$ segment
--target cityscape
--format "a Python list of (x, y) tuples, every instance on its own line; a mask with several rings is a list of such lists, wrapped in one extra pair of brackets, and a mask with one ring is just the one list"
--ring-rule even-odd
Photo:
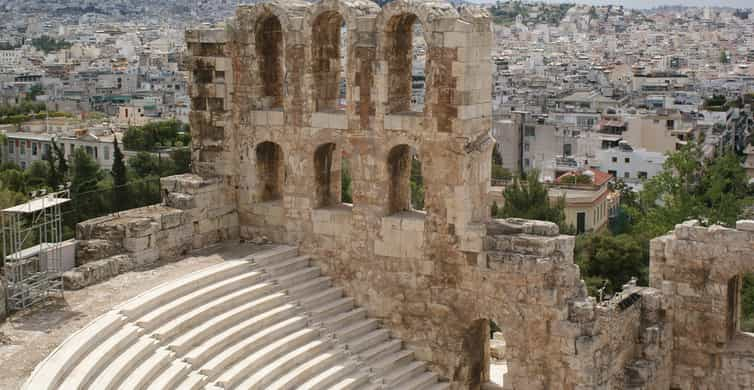
[(133, 0), (65, 0), (53, 2), (0, 0), (0, 201), (3, 247), (0, 275), (0, 389), (567, 389), (748, 389), (754, 382), (754, 81), (754, 9), (739, 2), (617, 2), (413, 0)]

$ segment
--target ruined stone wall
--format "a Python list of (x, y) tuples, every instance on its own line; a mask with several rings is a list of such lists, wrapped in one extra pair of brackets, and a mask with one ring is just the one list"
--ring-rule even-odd
[(693, 221), (677, 226), (672, 234), (652, 240), (651, 247), (650, 284), (663, 292), (675, 308), (669, 321), (673, 327), (674, 347), (672, 351), (672, 389), (750, 389), (754, 384), (754, 335), (739, 331), (741, 274), (754, 271), (754, 222), (742, 221), (738, 223), (737, 230), (715, 226), (707, 228)]
[[(629, 285), (616, 298), (598, 304), (588, 296), (573, 259), (573, 238), (559, 235), (556, 225), (529, 221), (490, 221), (486, 204), (491, 168), (491, 21), (489, 15), (473, 7), (455, 7), (442, 0), (396, 0), (381, 8), (367, 0), (324, 0), (313, 3), (296, 0), (274, 0), (240, 8), (224, 30), (199, 30), (186, 33), (191, 54), (195, 175), (164, 181), (170, 206), (191, 210), (194, 248), (224, 237), (264, 238), (300, 246), (302, 252), (312, 255), (326, 274), (384, 323), (459, 389), (476, 388), (488, 378), (488, 319), (500, 325), (506, 341), (507, 389), (617, 389), (720, 388), (748, 380), (750, 367), (737, 347), (721, 347), (720, 326), (727, 289), (739, 286), (729, 273), (708, 286), (710, 263), (695, 260), (688, 264), (664, 259), (700, 258), (683, 228), (673, 238), (664, 238), (653, 243), (653, 289)], [(405, 38), (411, 22), (420, 22), (427, 45), (425, 111), (407, 112), (406, 99), (410, 41)], [(338, 107), (334, 101), (337, 78), (337, 24), (346, 25), (346, 106)], [(408, 168), (414, 158), (420, 160), (425, 190), (423, 211), (409, 209)], [(340, 171), (347, 165), (351, 171), (353, 204), (341, 204)], [(206, 209), (191, 202), (199, 197), (213, 206)], [(680, 239), (694, 248), (690, 251), (672, 243)]]
[[(645, 355), (641, 341), (655, 307), (642, 303), (625, 311), (599, 308), (587, 297), (573, 258), (573, 237), (559, 236), (555, 225), (526, 222), (488, 222), (486, 202), (491, 166), (491, 21), (488, 14), (470, 6), (457, 8), (444, 1), (395, 0), (382, 8), (367, 0), (324, 0), (316, 3), (277, 0), (240, 8), (225, 30), (199, 30), (187, 34), (196, 70), (209, 68), (202, 42), (213, 41), (223, 49), (210, 52), (215, 68), (232, 63), (232, 86), (226, 85), (224, 103), (226, 121), (218, 144), (202, 135), (216, 113), (208, 109), (192, 115), (192, 129), (200, 135), (196, 144), (197, 174), (221, 177), (237, 212), (239, 236), (246, 239), (265, 238), (299, 245), (304, 253), (313, 255), (325, 273), (415, 349), (418, 355), (460, 388), (475, 388), (488, 377), (487, 319), (502, 325), (509, 363), (507, 389), (573, 389), (615, 386), (626, 380), (622, 365), (646, 359), (659, 366), (663, 358)], [(407, 113), (405, 79), (409, 78), (410, 42), (406, 35), (412, 22), (421, 23), (427, 47), (425, 111)], [(334, 73), (333, 34), (327, 33), (341, 20), (347, 28), (346, 107), (341, 110), (332, 105)], [(408, 166), (414, 157), (420, 160), (425, 189), (423, 212), (408, 208)], [(352, 175), (353, 204), (341, 204), (339, 179), (341, 162), (347, 161)], [(206, 89), (210, 72), (192, 72), (194, 88), (202, 96), (218, 97), (219, 90)], [(610, 359), (622, 362), (610, 367)]]

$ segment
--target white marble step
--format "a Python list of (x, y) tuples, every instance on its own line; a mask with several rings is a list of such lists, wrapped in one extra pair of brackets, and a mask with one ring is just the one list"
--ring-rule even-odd
[(337, 364), (331, 366), (325, 370), (317, 374), (299, 386), (298, 389), (303, 390), (323, 390), (327, 389), (331, 386), (346, 379), (347, 376), (356, 374), (357, 369), (354, 363), (350, 363), (341, 361)]
[(262, 267), (261, 269), (271, 277), (276, 278), (286, 275), (289, 275), (295, 272), (303, 269), (309, 267), (311, 258), (308, 256), (301, 256), (290, 259), (284, 260), (274, 264)]
[(373, 363), (381, 359), (386, 356), (397, 352), (401, 350), (402, 346), (402, 341), (399, 339), (389, 339), (370, 348), (361, 352), (359, 356), (362, 360), (368, 363)]
[(282, 390), (295, 388), (299, 388), (300, 385), (331, 366), (342, 360), (344, 356), (343, 352), (331, 350), (317, 355), (309, 360), (302, 363), (295, 367), (266, 386), (266, 390)]
[(431, 372), (427, 371), (414, 377), (400, 385), (396, 387), (396, 390), (421, 390), (428, 389), (432, 385), (437, 383), (438, 379), (437, 375)]
[(358, 322), (350, 324), (346, 327), (342, 328), (336, 330), (335, 335), (339, 342), (348, 343), (349, 341), (362, 336), (377, 329), (380, 323), (379, 320), (373, 319), (365, 319)]
[(331, 350), (332, 346), (329, 342), (321, 339), (315, 339), (283, 355), (255, 372), (249, 377), (242, 381), (237, 387), (241, 389), (267, 389), (269, 384), (277, 378), (282, 376), (316, 356), (326, 353), (326, 351)]
[(227, 295), (219, 299), (206, 303), (187, 312), (171, 320), (159, 327), (152, 333), (155, 338), (165, 341), (170, 339), (180, 334), (184, 334), (194, 327), (212, 318), (235, 308), (248, 302), (265, 298), (266, 301), (272, 299), (271, 293), (277, 289), (274, 283), (266, 282), (262, 282)]
[(187, 375), (191, 372), (191, 367), (188, 363), (174, 361), (163, 371), (148, 385), (147, 390), (164, 390), (176, 388), (181, 381), (185, 379)]
[(271, 344), (287, 336), (301, 331), (306, 330), (307, 334), (314, 333), (311, 329), (305, 329), (306, 323), (305, 317), (300, 316), (296, 316), (273, 325), (248, 337), (233, 345), (223, 350), (212, 358), (199, 369), (199, 372), (212, 378), (220, 375), (230, 367), (262, 348)]
[(194, 372), (190, 372), (183, 381), (178, 384), (177, 388), (181, 390), (198, 390), (203, 388), (206, 383), (208, 379), (207, 377)]
[(319, 335), (315, 330), (304, 328), (279, 339), (249, 355), (227, 369), (218, 377), (217, 384), (225, 388), (229, 388), (233, 387), (240, 381), (252, 374), (257, 372), (271, 362), (275, 360), (279, 357), (301, 346), (318, 339)]
[(313, 308), (310, 311), (312, 321), (320, 322), (327, 318), (330, 318), (351, 310), (354, 308), (354, 298), (346, 297), (325, 304), (319, 307)]
[(252, 266), (249, 262), (242, 260), (230, 261), (195, 272), (188, 275), (175, 282), (161, 285), (138, 296), (115, 308), (131, 320), (135, 320), (147, 313), (174, 300), (178, 297), (182, 296), (205, 286), (251, 270)]
[(259, 266), (264, 266), (274, 264), (284, 260), (299, 256), (297, 247), (281, 245), (269, 250), (266, 250), (262, 252), (253, 254), (245, 258), (246, 261), (250, 261)]
[(168, 343), (168, 349), (174, 351), (180, 355), (184, 354), (191, 348), (199, 344), (209, 338), (229, 328), (245, 319), (286, 304), (286, 296), (280, 292), (264, 296), (225, 312), (217, 313), (211, 318), (207, 318), (203, 321), (196, 321), (193, 327), (184, 327), (183, 333)]
[(322, 323), (325, 327), (333, 331), (341, 329), (363, 320), (367, 318), (367, 311), (363, 308), (359, 307), (353, 309), (349, 311), (344, 312), (332, 317), (324, 319)]
[(390, 332), (385, 329), (377, 329), (351, 341), (347, 345), (349, 350), (354, 354), (358, 354), (387, 340), (390, 338)]
[(385, 384), (392, 386), (397, 386), (402, 384), (416, 376), (417, 376), (427, 371), (426, 363), (421, 361), (414, 361), (396, 368), (389, 373), (385, 378)]
[(327, 388), (329, 390), (376, 390), (380, 388), (370, 383), (367, 376), (355, 376), (353, 377), (349, 377)]
[(79, 389), (88, 387), (88, 385), (101, 370), (126, 348), (139, 337), (141, 329), (132, 324), (127, 323), (118, 331), (101, 343), (82, 359), (76, 367), (64, 379), (60, 387), (62, 389)]
[[(310, 267), (305, 269), (305, 271), (310, 271), (313, 269), (317, 271), (316, 273), (312, 273), (306, 278), (302, 280), (296, 280), (294, 284), (293, 282), (286, 291), (291, 299), (301, 299), (315, 292), (325, 290), (332, 287), (332, 280), (326, 276), (319, 276), (319, 268)], [(277, 281), (281, 280), (278, 277)]]
[(140, 337), (116, 358), (103, 369), (92, 383), (89, 388), (107, 390), (117, 388), (118, 384), (142, 361), (153, 354), (158, 346), (156, 340), (144, 336)]
[(328, 288), (331, 284), (330, 278), (324, 277), (321, 276), (321, 271), (318, 267), (308, 266), (293, 273), (275, 278), (275, 281), (282, 287), (286, 288), (289, 295), (293, 297), (299, 297), (311, 291), (316, 291), (320, 290), (319, 286), (326, 286), (320, 289)]
[(126, 321), (126, 317), (116, 312), (112, 311), (99, 317), (85, 327), (73, 334), (57, 348), (41, 363), (36, 367), (27, 383), (33, 383), (33, 387), (26, 390), (49, 390), (58, 389), (61, 381), (67, 376), (82, 359), (107, 338), (122, 328)]
[(258, 271), (250, 271), (224, 280), (218, 281), (176, 299), (147, 313), (136, 321), (136, 324), (147, 330), (151, 330), (173, 318), (194, 308), (200, 305), (241, 289), (261, 282), (267, 275)]
[(382, 375), (394, 369), (402, 366), (413, 361), (414, 357), (413, 351), (403, 349), (383, 357), (375, 362), (371, 366), (372, 372), (378, 375)]
[(169, 365), (173, 359), (174, 354), (170, 351), (163, 348), (158, 348), (151, 356), (139, 364), (125, 379), (120, 385), (119, 390), (126, 390), (143, 389), (153, 379)]
[(195, 367), (200, 366), (210, 359), (231, 346), (236, 344), (242, 340), (250, 337), (267, 327), (293, 317), (296, 312), (296, 307), (291, 304), (284, 304), (262, 313), (232, 326), (220, 332), (199, 344), (195, 346), (185, 354), (184, 360), (190, 363)]
[(301, 306), (308, 309), (320, 307), (327, 303), (335, 301), (343, 297), (343, 289), (341, 288), (334, 287), (329, 289), (314, 292), (305, 298), (301, 299), (300, 302)]

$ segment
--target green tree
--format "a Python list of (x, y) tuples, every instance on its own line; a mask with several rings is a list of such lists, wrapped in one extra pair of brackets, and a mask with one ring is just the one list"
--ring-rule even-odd
[(613, 293), (620, 290), (622, 286), (634, 277), (638, 279), (639, 284), (644, 285), (648, 284), (648, 264), (645, 260), (644, 249), (641, 242), (630, 235), (587, 234), (577, 237), (576, 252), (576, 261), (581, 269), (591, 295), (596, 295), (598, 289), (604, 285), (607, 293)]
[(502, 209), (500, 210), (499, 217), (506, 218), (514, 217), (518, 218), (548, 221), (558, 224), (562, 229), (566, 229), (565, 222), (565, 199), (560, 199), (554, 204), (550, 201), (549, 192), (547, 187), (539, 181), (539, 174), (536, 170), (532, 170), (527, 176), (525, 182), (522, 182), (518, 179), (514, 179), (514, 183), (506, 188), (503, 192), (504, 202)]
[(410, 179), (411, 200), (411, 207), (416, 210), (424, 210), (424, 202), (425, 192), (422, 173), (422, 163), (416, 158), (412, 158), (412, 163)]
[(346, 203), (353, 204), (352, 193), (352, 180), (350, 166), (350, 162), (347, 158), (343, 157), (342, 159), (341, 178), (341, 202)]
[(77, 195), (96, 190), (98, 182), (103, 178), (99, 167), (96, 161), (82, 148), (77, 148), (73, 155), (71, 186), (72, 195)]
[(170, 175), (174, 173), (175, 166), (171, 159), (165, 158), (146, 152), (139, 152), (136, 156), (129, 158), (128, 163), (129, 166), (137, 176), (142, 178), (152, 176), (162, 177)]
[(45, 152), (43, 156), (43, 161), (45, 161), (48, 166), (47, 184), (53, 191), (57, 190), (61, 182), (60, 174), (56, 165), (56, 161), (53, 155), (53, 148), (48, 148)]
[(46, 161), (42, 160), (38, 160), (32, 162), (27, 169), (25, 173), (25, 178), (28, 188), (35, 189), (45, 187), (49, 178), (49, 167)]
[(180, 148), (173, 150), (170, 154), (171, 158), (174, 164), (174, 169), (172, 174), (183, 174), (191, 172), (191, 153), (190, 149), (186, 148)]
[(725, 50), (721, 50), (719, 58), (720, 58), (720, 62), (723, 64), (729, 64), (730, 62), (730, 60), (726, 51)]
[(30, 89), (27, 98), (28, 100), (32, 101), (36, 100), (36, 96), (37, 97), (44, 94), (45, 92), (43, 86), (40, 84), (35, 84), (30, 87)]
[(113, 196), (113, 205), (116, 210), (120, 210), (127, 209), (130, 198), (129, 189), (127, 185), (127, 173), (123, 154), (120, 149), (118, 142), (117, 137), (113, 137), (113, 159), (112, 172), (111, 172), (113, 180), (112, 186)]
[(68, 164), (64, 152), (60, 146), (56, 143), (54, 139), (52, 141), (52, 148), (54, 152), (58, 165), (57, 166), (57, 171), (61, 178), (61, 182), (65, 181), (68, 175), (69, 171)]

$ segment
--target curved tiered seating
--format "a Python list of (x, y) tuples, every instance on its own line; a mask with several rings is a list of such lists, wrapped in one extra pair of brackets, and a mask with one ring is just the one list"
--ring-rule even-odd
[(296, 248), (282, 246), (269, 251), (251, 255), (247, 259), (227, 262), (189, 275), (179, 280), (162, 285), (116, 307), (70, 337), (37, 366), (24, 387), (29, 390), (60, 389), (271, 389), (442, 389), (448, 387), (407, 349), (362, 308), (355, 307), (353, 299), (347, 297), (304, 256), (299, 256)]

